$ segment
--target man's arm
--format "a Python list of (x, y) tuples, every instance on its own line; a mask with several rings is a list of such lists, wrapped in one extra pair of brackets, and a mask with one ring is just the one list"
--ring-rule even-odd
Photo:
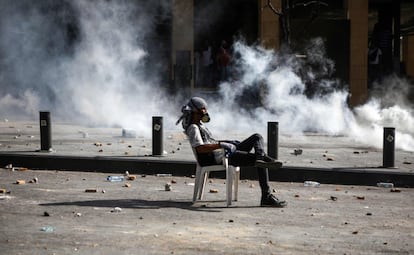
[(199, 153), (207, 153), (221, 148), (221, 147), (218, 143), (216, 144), (206, 144), (200, 145), (196, 147), (196, 151)]

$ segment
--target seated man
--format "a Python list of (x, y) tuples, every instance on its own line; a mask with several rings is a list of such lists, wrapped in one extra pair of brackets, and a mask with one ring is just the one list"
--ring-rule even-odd
[[(261, 202), (261, 206), (281, 207), (285, 207), (287, 203), (278, 199), (271, 193), (269, 185), (268, 168), (278, 169), (282, 166), (282, 162), (276, 160), (268, 156), (264, 151), (264, 144), (263, 137), (259, 134), (254, 134), (243, 141), (215, 140), (208, 129), (202, 124), (211, 121), (207, 109), (207, 104), (204, 99), (197, 97), (193, 97), (182, 109), (183, 114), (177, 122), (177, 124), (181, 121), (186, 134), (190, 141), (192, 147), (196, 150), (198, 157), (198, 163), (202, 166), (221, 164), (224, 154), (218, 149), (223, 148), (229, 159), (229, 164), (236, 166), (253, 166), (257, 167), (260, 185), (262, 193)], [(253, 149), (254, 153), (249, 152)]]

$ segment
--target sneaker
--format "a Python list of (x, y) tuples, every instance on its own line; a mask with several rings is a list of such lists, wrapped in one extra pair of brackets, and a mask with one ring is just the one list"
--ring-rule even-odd
[(285, 201), (280, 200), (273, 195), (271, 194), (267, 194), (269, 195), (262, 196), (261, 202), (261, 206), (264, 207), (273, 207), (282, 208), (287, 206), (287, 202)]
[(282, 167), (283, 163), (280, 161), (275, 160), (273, 161), (267, 162), (263, 160), (256, 160), (255, 165), (257, 167), (273, 169), (280, 169)]

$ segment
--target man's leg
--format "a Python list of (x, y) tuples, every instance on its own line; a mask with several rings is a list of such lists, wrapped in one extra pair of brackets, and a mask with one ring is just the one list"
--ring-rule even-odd
[[(261, 198), (261, 206), (278, 207), (284, 207), (288, 204), (284, 201), (279, 201), (271, 192), (269, 182), (268, 168), (257, 167), (259, 183), (261, 190), (262, 195)], [(229, 164), (236, 166), (256, 166), (256, 154), (250, 153), (243, 151), (237, 151), (230, 155), (229, 160)]]
[(251, 136), (244, 140), (239, 144), (237, 146), (237, 150), (249, 152), (253, 149), (254, 149), (254, 153), (259, 156), (263, 156), (264, 154), (264, 142), (263, 137), (259, 134), (256, 133), (256, 134), (251, 135)]

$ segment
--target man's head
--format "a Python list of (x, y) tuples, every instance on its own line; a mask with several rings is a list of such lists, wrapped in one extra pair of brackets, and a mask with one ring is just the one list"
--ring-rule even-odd
[(192, 97), (187, 104), (182, 107), (181, 112), (182, 110), (182, 116), (177, 120), (176, 124), (182, 123), (183, 128), (186, 130), (189, 125), (193, 123), (198, 124), (200, 121), (205, 122), (209, 122), (210, 120), (209, 113), (208, 115), (207, 108), (207, 104), (205, 100), (199, 97)]
[(207, 104), (205, 100), (203, 98), (199, 97), (192, 97), (187, 105), (191, 108), (193, 120), (193, 122), (198, 122), (200, 121), (205, 122), (205, 123), (210, 121), (210, 119), (209, 115), (207, 111)]

